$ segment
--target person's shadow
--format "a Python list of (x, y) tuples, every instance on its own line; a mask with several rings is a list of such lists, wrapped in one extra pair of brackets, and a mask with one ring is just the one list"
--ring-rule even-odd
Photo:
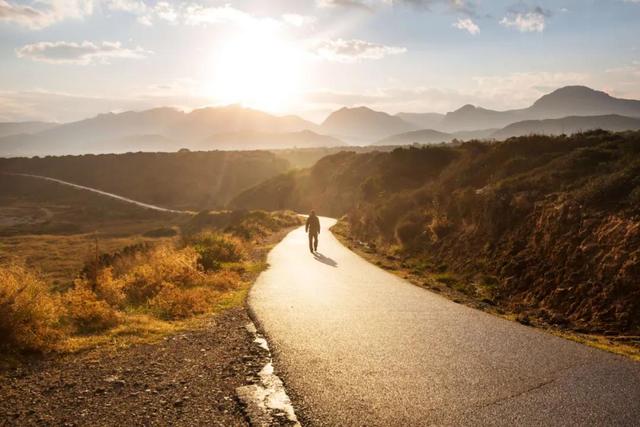
[(337, 262), (330, 258), (325, 256), (321, 253), (317, 252), (314, 252), (314, 259), (324, 264), (328, 265), (332, 267), (337, 267)]

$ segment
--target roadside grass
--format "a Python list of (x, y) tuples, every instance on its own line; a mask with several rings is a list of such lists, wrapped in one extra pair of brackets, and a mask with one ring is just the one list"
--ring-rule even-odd
[(620, 338), (626, 339), (628, 337), (621, 337), (617, 338), (590, 334), (580, 334), (550, 328), (546, 330), (552, 334), (563, 338), (613, 353), (619, 354), (630, 358), (633, 360), (640, 362), (640, 337), (633, 337), (629, 339), (629, 343), (620, 340)]
[[(167, 238), (140, 239), (140, 235), (118, 238), (110, 245), (99, 245), (101, 251), (106, 247), (114, 248), (110, 253), (98, 253), (89, 236), (29, 236), (32, 257), (17, 259), (9, 257), (0, 261), (0, 306), (8, 319), (18, 319), (14, 322), (4, 321), (0, 331), (0, 362), (19, 360), (24, 352), (47, 353), (73, 353), (98, 348), (118, 348), (139, 343), (153, 343), (170, 334), (206, 326), (213, 315), (229, 308), (243, 305), (250, 286), (258, 275), (266, 268), (266, 253), (292, 227), (301, 224), (300, 218), (291, 213), (259, 214), (248, 212), (236, 217), (233, 229), (241, 230), (241, 237), (228, 228), (190, 227), (191, 234)], [(55, 261), (59, 255), (48, 258), (44, 252), (55, 248), (60, 239), (68, 243), (67, 256), (77, 258), (62, 268)], [(248, 218), (251, 224), (245, 227), (241, 222)], [(17, 241), (13, 248), (25, 249)], [(267, 224), (260, 224), (263, 217)]]

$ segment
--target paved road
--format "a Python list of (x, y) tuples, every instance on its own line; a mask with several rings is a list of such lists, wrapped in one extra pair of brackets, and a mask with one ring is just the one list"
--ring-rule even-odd
[(293, 230), (269, 255), (270, 268), (260, 276), (250, 294), (249, 303), (275, 352), (277, 373), (283, 377), (294, 402), (308, 425), (356, 426), (483, 425), (640, 425), (640, 363), (572, 342), (456, 304), (438, 295), (414, 286), (368, 263), (344, 247), (326, 230), (335, 221), (323, 218), (319, 249), (323, 257), (314, 258), (306, 249), (304, 229)]

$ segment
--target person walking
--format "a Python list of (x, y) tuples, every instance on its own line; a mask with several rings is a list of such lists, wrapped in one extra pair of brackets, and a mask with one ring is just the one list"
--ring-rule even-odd
[(318, 235), (320, 232), (320, 222), (314, 210), (312, 210), (306, 221), (305, 230), (308, 234), (309, 242), (309, 248), (311, 253), (317, 252), (318, 244)]

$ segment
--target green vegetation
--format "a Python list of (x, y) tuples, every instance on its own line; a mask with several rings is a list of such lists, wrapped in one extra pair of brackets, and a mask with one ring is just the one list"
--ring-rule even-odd
[(313, 208), (326, 215), (342, 217), (352, 242), (362, 241), (381, 254), (402, 258), (418, 275), (456, 273), (451, 276), (435, 276), (446, 286), (458, 287), (461, 292), (495, 303), (503, 310), (550, 324), (598, 333), (607, 331), (635, 335), (640, 334), (640, 257), (640, 132), (615, 133), (593, 131), (571, 136), (526, 136), (493, 143), (473, 141), (454, 146), (400, 148), (388, 153), (378, 152), (362, 153), (344, 152), (323, 158), (309, 169), (282, 174), (241, 194), (232, 202), (236, 207), (276, 209), (290, 208), (303, 211)]
[(177, 153), (139, 153), (27, 158), (0, 159), (0, 172), (14, 172), (36, 174), (55, 178), (113, 193), (139, 201), (170, 208), (196, 211), (222, 208), (229, 200), (240, 192), (287, 170), (289, 166), (287, 161), (267, 151), (220, 151), (198, 152), (181, 151)]

